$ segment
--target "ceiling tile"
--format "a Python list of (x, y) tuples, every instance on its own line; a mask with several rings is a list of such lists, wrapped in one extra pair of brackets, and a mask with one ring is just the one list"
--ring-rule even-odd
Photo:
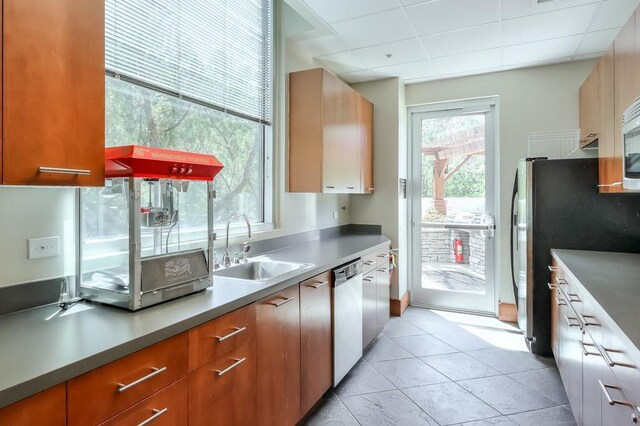
[(469, 71), (501, 67), (501, 54), (500, 49), (490, 49), (490, 50), (468, 53), (433, 59), (434, 64), (439, 73), (443, 75), (461, 73)]
[(337, 74), (351, 72), (361, 70), (366, 68), (364, 64), (351, 52), (341, 52), (333, 54), (325, 55), (317, 58), (325, 67)]
[(401, 0), (401, 1), (404, 6), (408, 6), (411, 5), (428, 1), (434, 1), (432, 0)]
[(332, 34), (332, 35), (325, 36), (304, 40), (298, 42), (298, 44), (312, 56), (320, 56), (345, 51), (349, 48), (342, 42), (338, 36)]
[(359, 71), (352, 72), (339, 74), (338, 76), (342, 79), (351, 84), (356, 83), (365, 82), (379, 79), (380, 77), (378, 74), (370, 70), (363, 70)]
[(421, 37), (429, 56), (433, 58), (451, 55), (500, 47), (501, 43), (501, 26), (498, 22), (484, 25), (429, 36)]
[[(358, 49), (352, 51), (368, 68), (375, 68), (384, 66), (417, 61), (427, 59), (419, 40), (416, 38)], [(392, 57), (386, 57), (389, 53)]]
[(548, 40), (524, 44), (510, 46), (503, 48), (503, 65), (507, 66), (516, 64), (535, 63), (554, 59), (570, 57), (574, 56), (579, 44), (582, 39), (582, 35), (577, 35), (558, 39)]
[(376, 68), (372, 70), (382, 78), (393, 77), (398, 77), (404, 80), (413, 79), (424, 78), (436, 75), (436, 73), (432, 61), (425, 60), (411, 63), (401, 64)]
[(582, 55), (596, 53), (606, 51), (613, 42), (620, 30), (618, 27), (616, 29), (587, 33), (584, 38), (579, 48), (577, 54)]
[(597, 3), (602, 0), (559, 0), (537, 3), (533, 0), (507, 0), (502, 2), (502, 15), (503, 19), (509, 19), (529, 15), (574, 7), (591, 3)]
[(623, 27), (626, 23), (640, 2), (637, 0), (610, 0), (606, 1), (603, 1), (598, 12), (590, 26), (589, 30), (593, 31)]
[(394, 10), (375, 14), (336, 23), (332, 25), (333, 28), (342, 39), (352, 48), (357, 48), (392, 42), (410, 38), (414, 36), (410, 23), (402, 9)]
[(400, 7), (401, 3), (397, 0), (308, 0), (304, 0), (322, 19), (329, 23), (333, 23), (339, 21), (358, 17), (389, 10)]
[(504, 45), (509, 45), (525, 43), (579, 34), (586, 32), (588, 26), (598, 7), (597, 3), (572, 8), (537, 14), (503, 21), (503, 41)]
[(428, 35), (499, 21), (500, 17), (500, 0), (434, 0), (424, 3), (420, 3), (406, 8), (407, 11), (419, 35)]

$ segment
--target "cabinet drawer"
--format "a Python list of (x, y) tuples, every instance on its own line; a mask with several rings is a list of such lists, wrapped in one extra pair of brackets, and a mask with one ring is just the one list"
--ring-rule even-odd
[(99, 426), (135, 426), (143, 424), (153, 424), (153, 426), (182, 426), (187, 424), (187, 379), (184, 378), (156, 393), (103, 423)]
[(609, 368), (603, 367), (599, 385), (602, 395), (602, 425), (620, 426), (636, 424), (639, 414), (637, 406), (629, 397), (624, 390), (617, 378)]
[(250, 305), (229, 313), (221, 317), (189, 330), (189, 372), (205, 364), (212, 361), (238, 347), (248, 340), (255, 338), (256, 332), (256, 320), (255, 305)]
[(51, 426), (64, 426), (66, 422), (65, 385), (64, 383), (48, 389), (30, 397), (0, 409), (0, 425), (28, 425)]
[(378, 249), (375, 251), (376, 263), (376, 267), (378, 268), (385, 267), (383, 268), (388, 268), (389, 264), (389, 251), (388, 247), (383, 247), (385, 248)]
[(368, 253), (363, 256), (362, 255), (363, 267), (363, 271), (365, 274), (373, 270), (377, 267), (377, 254), (375, 251), (371, 251), (373, 252)]
[(226, 354), (192, 372), (188, 376), (189, 398), (189, 425), (256, 425), (256, 344), (256, 339), (251, 339)]
[(134, 353), (69, 381), (67, 388), (68, 408), (69, 426), (79, 425), (84, 426), (97, 424), (120, 412), (179, 379), (187, 373), (187, 334), (183, 333)]
[(618, 335), (616, 331), (609, 325), (607, 321), (603, 321), (600, 349), (605, 362), (609, 367), (626, 394), (636, 404), (640, 405), (640, 365), (636, 356), (637, 350), (632, 347), (630, 343), (626, 343), (626, 339)]

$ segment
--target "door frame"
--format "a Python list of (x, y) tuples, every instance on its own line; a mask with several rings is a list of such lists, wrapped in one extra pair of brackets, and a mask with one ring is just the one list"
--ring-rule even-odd
[[(408, 218), (409, 248), (408, 264), (410, 281), (409, 288), (412, 294), (411, 305), (452, 311), (456, 311), (497, 317), (500, 293), (501, 261), (501, 234), (500, 193), (499, 152), (500, 140), (499, 135), (500, 111), (499, 96), (482, 97), (438, 102), (411, 106), (407, 108), (407, 135), (408, 141), (407, 158), (409, 173), (408, 197), (409, 207), (407, 211)], [(420, 227), (421, 219), (421, 180), (417, 178), (416, 171), (421, 172), (421, 157), (414, 154), (415, 149), (413, 138), (413, 119), (417, 114), (434, 113), (443, 111), (460, 110), (472, 112), (486, 105), (490, 106), (492, 114), (492, 122), (487, 122), (487, 131), (492, 133), (493, 144), (485, 152), (486, 177), (492, 170), (493, 191), (486, 191), (486, 205), (492, 207), (496, 227), (493, 239), (493, 251), (491, 260), (487, 260), (487, 283), (492, 283), (492, 294), (487, 299), (486, 309), (465, 309), (429, 304), (419, 299), (415, 290), (416, 286), (421, 286), (421, 250), (415, 250), (421, 237), (417, 231)]]

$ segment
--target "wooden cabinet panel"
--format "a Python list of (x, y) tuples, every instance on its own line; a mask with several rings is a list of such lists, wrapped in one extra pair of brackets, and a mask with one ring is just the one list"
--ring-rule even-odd
[(301, 372), (301, 411), (302, 415), (306, 414), (331, 386), (332, 382), (332, 322), (331, 299), (331, 272), (328, 271), (300, 284), (300, 292)]
[(375, 269), (363, 275), (363, 348), (365, 348), (378, 336), (377, 319), (377, 272)]
[(616, 161), (616, 151), (615, 146), (616, 140), (615, 133), (616, 129), (614, 112), (615, 106), (614, 98), (615, 94), (614, 83), (614, 46), (612, 45), (603, 55), (598, 62), (598, 101), (600, 130), (598, 140), (599, 164), (599, 174), (600, 192), (615, 192), (617, 186), (612, 186), (616, 182), (620, 182), (622, 175), (622, 166), (621, 161)]
[(376, 272), (376, 323), (377, 331), (376, 335), (380, 334), (390, 317), (390, 281), (388, 263), (387, 266), (378, 268)]
[(374, 156), (373, 152), (374, 134), (374, 107), (372, 103), (363, 97), (359, 97), (359, 117), (358, 121), (360, 126), (361, 156), (361, 182), (362, 188), (361, 192), (366, 194), (374, 192)]
[(147, 423), (156, 426), (187, 426), (187, 398), (188, 392), (187, 383), (187, 379), (184, 378), (156, 393), (103, 423), (99, 426), (134, 426)]
[(599, 384), (602, 368), (606, 366), (594, 341), (588, 332), (583, 334), (582, 345), (583, 343), (583, 371), (582, 418), (584, 426), (600, 426), (602, 423), (602, 393)]
[[(188, 377), (189, 395), (189, 425), (193, 426), (204, 425), (240, 425), (252, 426), (259, 423), (256, 414), (256, 383), (257, 363), (256, 340), (252, 338), (226, 354), (190, 373)], [(275, 411), (268, 415), (275, 416)]]
[(256, 303), (257, 333), (257, 348), (259, 355), (257, 362), (257, 413), (262, 425), (295, 425), (301, 417), (300, 394), (300, 321), (299, 286), (293, 286), (266, 298)]
[(598, 138), (600, 125), (599, 120), (598, 95), (598, 85), (599, 81), (598, 68), (596, 65), (579, 90), (579, 111), (580, 133), (580, 140), (581, 146), (585, 146)]
[[(105, 91), (104, 62), (104, 1), (100, 0), (3, 0), (3, 164), (2, 183), (14, 185), (49, 185), (104, 186)], [(40, 167), (88, 170), (89, 175), (38, 172)]]
[(66, 384), (63, 383), (52, 388), (48, 389), (30, 397), (0, 409), (0, 425), (17, 425), (62, 426), (66, 425)]
[[(120, 359), (69, 381), (67, 387), (69, 426), (97, 424), (120, 412), (179, 379), (187, 373), (187, 333), (183, 333)], [(122, 385), (130, 385), (124, 389)]]
[(254, 304), (238, 309), (223, 316), (189, 330), (189, 372), (203, 365), (216, 359), (222, 355), (238, 347), (248, 340), (255, 339), (256, 333), (256, 327), (255, 306)]

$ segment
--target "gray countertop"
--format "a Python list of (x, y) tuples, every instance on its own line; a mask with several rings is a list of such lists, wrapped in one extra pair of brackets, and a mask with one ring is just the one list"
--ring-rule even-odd
[(347, 235), (287, 247), (259, 255), (270, 259), (312, 264), (313, 265), (270, 286), (215, 277), (213, 286), (205, 291), (134, 312), (82, 302), (61, 313), (56, 306), (47, 306), (0, 317), (0, 408), (182, 332), (304, 280), (361, 256), (379, 246), (390, 243), (383, 235)]
[(594, 298), (620, 330), (636, 348), (640, 349), (640, 329), (638, 317), (638, 309), (640, 305), (640, 254), (566, 250), (553, 249), (552, 254), (582, 285), (587, 292)]

